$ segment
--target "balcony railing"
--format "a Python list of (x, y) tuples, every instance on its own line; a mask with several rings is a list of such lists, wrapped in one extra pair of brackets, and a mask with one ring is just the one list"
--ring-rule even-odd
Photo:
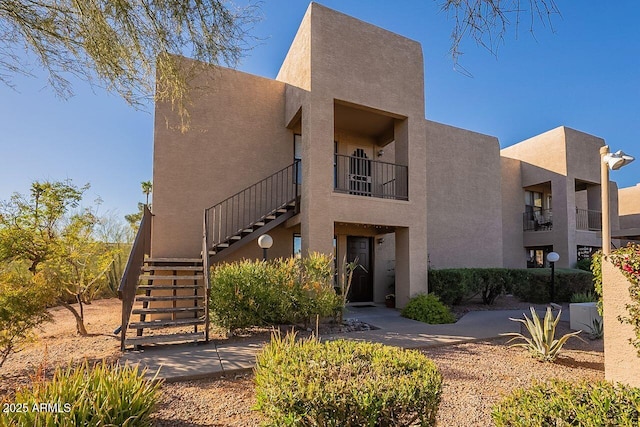
[(552, 209), (542, 209), (540, 210), (529, 211), (523, 213), (523, 231), (548, 231), (553, 229)]
[(372, 160), (367, 158), (335, 154), (334, 187), (336, 192), (372, 197), (399, 200), (408, 200), (408, 166)]
[(587, 210), (583, 209), (576, 209), (576, 229), (581, 230), (588, 230), (597, 231), (602, 229), (602, 215), (600, 211)]

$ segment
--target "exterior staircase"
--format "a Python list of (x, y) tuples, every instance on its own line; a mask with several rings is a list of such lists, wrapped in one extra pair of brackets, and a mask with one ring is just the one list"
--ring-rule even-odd
[(206, 305), (207, 293), (204, 281), (203, 259), (173, 258), (146, 258), (139, 279), (138, 290), (143, 292), (135, 296), (135, 301), (131, 314), (139, 316), (139, 320), (129, 323), (128, 329), (137, 331), (125, 339), (125, 347), (132, 345), (135, 347), (167, 343), (208, 341), (208, 309)]
[[(117, 294), (122, 301), (121, 349), (169, 343), (209, 341), (209, 311), (208, 307), (210, 287), (208, 272), (212, 263), (217, 263), (238, 249), (281, 224), (299, 212), (299, 181), (300, 161), (295, 162), (204, 211), (201, 258), (150, 258), (152, 214), (146, 206)], [(140, 318), (130, 321), (132, 315)]]

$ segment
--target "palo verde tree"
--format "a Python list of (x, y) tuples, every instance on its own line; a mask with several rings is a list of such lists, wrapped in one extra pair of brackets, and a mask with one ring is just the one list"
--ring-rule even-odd
[[(106, 274), (113, 259), (115, 247), (106, 242), (96, 240), (94, 231), (99, 219), (90, 209), (77, 210), (85, 191), (89, 188), (88, 184), (80, 188), (69, 182), (45, 182), (33, 182), (29, 197), (15, 193), (9, 201), (0, 205), (0, 261), (11, 262), (17, 265), (22, 262), (27, 264), (33, 276), (32, 286), (46, 287), (49, 291), (52, 301), (65, 307), (75, 316), (78, 334), (86, 335), (83, 305), (89, 302), (106, 283)], [(77, 302), (77, 307), (71, 304)]]
[(529, 32), (533, 34), (536, 24), (547, 26), (553, 30), (553, 17), (561, 14), (554, 0), (441, 0), (440, 4), (443, 11), (454, 20), (454, 26), (451, 36), (451, 46), (450, 50), (454, 63), (458, 66), (459, 59), (462, 53), (461, 46), (464, 39), (469, 38), (489, 51), (492, 55), (497, 55), (498, 49), (509, 27), (514, 25), (516, 37), (524, 19)]
[(118, 94), (133, 106), (140, 106), (155, 95), (156, 99), (171, 102), (183, 116), (189, 72), (178, 66), (179, 55), (185, 55), (204, 62), (234, 66), (249, 46), (248, 32), (257, 20), (257, 6), (252, 3), (244, 7), (236, 7), (223, 0), (171, 0), (159, 1), (111, 0), (1, 0), (0, 5), (0, 81), (12, 85), (12, 76), (19, 74), (29, 75), (33, 61), (48, 72), (50, 86), (64, 99), (72, 94), (72, 87), (66, 77), (72, 75), (101, 86)]

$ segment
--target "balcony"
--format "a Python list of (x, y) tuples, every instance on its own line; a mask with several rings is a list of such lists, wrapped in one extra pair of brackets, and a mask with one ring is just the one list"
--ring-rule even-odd
[(399, 200), (408, 200), (408, 167), (401, 165), (373, 160), (363, 157), (335, 154), (334, 175), (334, 191), (336, 192), (371, 197)]
[(602, 214), (600, 211), (596, 211), (576, 208), (576, 229), (581, 230), (598, 231), (602, 230)]
[(549, 231), (553, 229), (552, 209), (541, 209), (523, 213), (523, 231)]

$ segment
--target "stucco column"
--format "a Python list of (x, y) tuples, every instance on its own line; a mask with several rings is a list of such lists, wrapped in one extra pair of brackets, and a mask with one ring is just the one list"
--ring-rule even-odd
[(626, 305), (632, 302), (628, 290), (630, 283), (620, 270), (609, 261), (607, 257), (603, 257), (602, 262), (604, 343), (605, 369), (605, 376), (606, 380), (625, 383), (634, 387), (640, 387), (640, 357), (638, 357), (638, 350), (629, 342), (629, 338), (635, 338), (633, 327), (627, 323), (623, 323), (618, 320), (618, 316), (628, 316)]
[(311, 251), (321, 252), (330, 256), (333, 252), (334, 223), (332, 216), (327, 213), (330, 209), (329, 197), (333, 189), (334, 126), (333, 117), (333, 100), (311, 95), (310, 101), (303, 110), (302, 117), (302, 172), (301, 219), (302, 252), (304, 256)]

